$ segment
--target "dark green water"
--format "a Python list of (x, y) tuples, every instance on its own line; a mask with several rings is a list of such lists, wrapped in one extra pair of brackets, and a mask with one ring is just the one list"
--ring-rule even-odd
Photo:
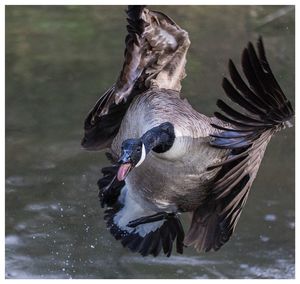
[[(279, 133), (271, 142), (233, 238), (220, 251), (200, 254), (188, 247), (182, 256), (175, 254), (171, 257), (143, 258), (124, 249), (106, 230), (97, 196), (98, 192), (96, 183), (100, 175), (100, 168), (107, 163), (103, 153), (87, 152), (81, 149), (80, 142), (83, 132), (82, 127), (85, 116), (100, 94), (113, 83), (122, 64), (125, 32), (124, 6), (6, 6), (6, 278), (293, 278), (295, 255), (295, 186), (294, 179), (295, 147), (294, 128)], [(216, 99), (224, 96), (221, 86), (222, 75), (227, 74), (227, 60), (232, 57), (237, 63), (243, 48), (249, 40), (255, 41), (259, 34), (263, 35), (270, 63), (281, 85), (294, 106), (295, 17), (293, 8), (277, 6), (163, 6), (154, 8), (165, 12), (189, 33), (192, 44), (188, 55), (187, 74), (182, 91), (196, 109), (208, 115), (214, 113)], [(283, 12), (281, 17), (276, 17), (277, 10)]]

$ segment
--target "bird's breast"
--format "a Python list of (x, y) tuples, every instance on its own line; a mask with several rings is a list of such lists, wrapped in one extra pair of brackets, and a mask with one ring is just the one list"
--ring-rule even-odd
[[(132, 170), (125, 182), (140, 202), (145, 201), (145, 206), (151, 207), (151, 209), (176, 211), (178, 209), (185, 211), (191, 211), (202, 203), (207, 194), (206, 189), (206, 185), (215, 175), (218, 170), (207, 171), (207, 167), (213, 163), (221, 161), (221, 150), (211, 148), (204, 139), (190, 139), (184, 140), (185, 146), (179, 147), (180, 143), (182, 145), (183, 141), (177, 141), (178, 145), (176, 145), (176, 140), (169, 153), (158, 154), (151, 151), (141, 166)], [(176, 153), (178, 147), (180, 154)]]

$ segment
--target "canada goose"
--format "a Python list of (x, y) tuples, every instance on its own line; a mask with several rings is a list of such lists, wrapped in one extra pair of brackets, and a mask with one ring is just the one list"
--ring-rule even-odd
[[(244, 111), (236, 110), (221, 100), (216, 103), (224, 114), (216, 112), (214, 117), (208, 117), (194, 110), (188, 102), (180, 97), (181, 81), (185, 76), (186, 54), (190, 44), (188, 34), (171, 19), (162, 13), (150, 10), (143, 6), (129, 6), (127, 11), (128, 21), (124, 65), (116, 82), (97, 102), (86, 118), (84, 127), (85, 133), (82, 143), (83, 147), (89, 150), (108, 149), (107, 156), (112, 164), (102, 169), (103, 176), (98, 183), (101, 206), (106, 207), (105, 218), (108, 227), (113, 236), (132, 251), (140, 254), (157, 256), (162, 249), (165, 255), (170, 256), (175, 241), (178, 254), (183, 252), (183, 247), (192, 245), (199, 251), (217, 250), (228, 241), (235, 228), (264, 154), (267, 145), (274, 134), (287, 126), (291, 126), (290, 120), (295, 113), (276, 80), (267, 61), (262, 39), (257, 42), (258, 56), (253, 45), (249, 43), (242, 55), (242, 68), (248, 83), (243, 80), (232, 61), (229, 61), (229, 71), (231, 82), (225, 77), (222, 84), (226, 95)], [(180, 221), (179, 213), (192, 213), (192, 221), (186, 236)]]

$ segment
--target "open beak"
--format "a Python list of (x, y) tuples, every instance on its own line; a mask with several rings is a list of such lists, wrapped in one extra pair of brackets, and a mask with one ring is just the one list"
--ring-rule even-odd
[(120, 181), (125, 180), (130, 171), (133, 167), (131, 162), (130, 155), (131, 153), (128, 151), (124, 150), (118, 162), (120, 165), (117, 175), (117, 179)]

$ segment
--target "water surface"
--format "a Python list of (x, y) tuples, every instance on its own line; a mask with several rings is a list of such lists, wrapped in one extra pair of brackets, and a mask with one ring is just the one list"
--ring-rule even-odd
[[(103, 153), (83, 151), (80, 146), (84, 117), (100, 94), (113, 83), (119, 72), (122, 62), (125, 32), (124, 6), (6, 6), (6, 278), (293, 278), (295, 256), (294, 149), (294, 128), (280, 133), (271, 142), (245, 208), (233, 237), (220, 251), (200, 254), (188, 247), (182, 256), (175, 253), (172, 257), (144, 258), (125, 250), (106, 230), (97, 196), (98, 192), (96, 183), (100, 175), (100, 169), (107, 163)], [(273, 6), (163, 6), (154, 8), (165, 12), (189, 32), (192, 44), (188, 55), (187, 76), (183, 83), (183, 93), (198, 111), (210, 115), (216, 110), (215, 103), (217, 98), (224, 96), (221, 86), (222, 76), (227, 75), (227, 60), (232, 57), (238, 63), (242, 50), (249, 40), (255, 41), (259, 35), (263, 35), (271, 65), (283, 89), (294, 105), (294, 68), (295, 24), (294, 9), (290, 7)]]

